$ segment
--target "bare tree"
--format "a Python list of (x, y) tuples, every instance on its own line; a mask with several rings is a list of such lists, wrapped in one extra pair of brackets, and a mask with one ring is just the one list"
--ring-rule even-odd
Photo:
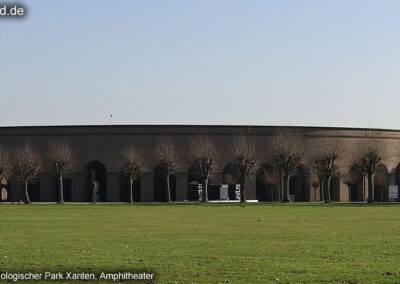
[(12, 174), (12, 164), (10, 158), (9, 152), (4, 148), (0, 145), (0, 184), (8, 183), (9, 180)]
[(270, 165), (268, 164), (262, 164), (257, 171), (257, 177), (258, 181), (265, 185), (268, 188), (269, 198), (272, 201), (274, 201), (274, 190), (277, 184), (277, 180), (276, 173), (275, 169)]
[(256, 157), (256, 151), (254, 141), (249, 136), (241, 135), (237, 135), (235, 140), (233, 144), (233, 151), (236, 162), (236, 166), (233, 168), (235, 172), (234, 175), (237, 181), (240, 185), (241, 202), (246, 202), (245, 191), (245, 184), (246, 180), (254, 175), (257, 170), (258, 164)]
[(133, 203), (133, 186), (134, 182), (140, 178), (142, 174), (143, 164), (143, 158), (140, 152), (137, 151), (135, 147), (127, 147), (122, 153), (122, 161), (121, 170), (124, 175), (128, 177), (129, 181), (129, 185), (130, 203)]
[(374, 200), (374, 175), (376, 170), (383, 160), (387, 159), (387, 145), (382, 140), (368, 137), (359, 142), (354, 152), (353, 159), (353, 164), (362, 175), (368, 177), (368, 202), (373, 204)]
[(202, 191), (203, 195), (202, 202), (208, 202), (208, 186), (209, 178), (214, 174), (217, 169), (217, 160), (218, 156), (217, 149), (215, 145), (209, 136), (201, 135), (192, 140), (192, 152), (194, 160), (194, 165), (195, 173), (200, 179), (202, 183)]
[(289, 129), (283, 128), (278, 131), (274, 138), (272, 145), (273, 158), (279, 170), (280, 176), (280, 181), (281, 189), (280, 189), (282, 201), (285, 202), (290, 202), (289, 190), (290, 184), (290, 178), (295, 174), (300, 163), (303, 159), (305, 153), (302, 138), (299, 134)]
[(331, 181), (332, 177), (338, 173), (338, 160), (343, 153), (343, 148), (341, 143), (336, 139), (324, 139), (313, 145), (313, 168), (317, 175), (319, 180), (320, 190), (320, 201), (331, 202), (331, 196), (330, 191)]
[(64, 192), (63, 179), (71, 177), (73, 169), (75, 154), (71, 147), (67, 144), (60, 141), (53, 141), (50, 146), (49, 153), (49, 160), (53, 163), (55, 168), (55, 172), (58, 177), (59, 183), (59, 203), (64, 203)]
[(28, 190), (28, 184), (34, 183), (39, 177), (42, 167), (41, 159), (39, 154), (36, 149), (32, 147), (28, 142), (23, 145), (18, 147), (15, 152), (15, 171), (16, 175), (24, 184), (27, 203), (30, 203), (30, 200)]
[(180, 162), (179, 152), (174, 142), (171, 138), (167, 137), (158, 142), (156, 146), (156, 155), (165, 176), (166, 182), (167, 193), (167, 198), (168, 202), (171, 202), (170, 177), (170, 175), (175, 173), (177, 169), (179, 169), (181, 165)]

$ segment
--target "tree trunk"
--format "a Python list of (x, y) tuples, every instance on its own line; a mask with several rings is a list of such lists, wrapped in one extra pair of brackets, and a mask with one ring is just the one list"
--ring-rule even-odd
[(270, 186), (269, 185), (270, 199), (272, 201), (274, 201), (274, 198), (273, 193), (274, 187)]
[(286, 185), (285, 189), (283, 202), (291, 202), (290, 196), (289, 192), (290, 194), (290, 176), (286, 177)]
[(130, 199), (130, 203), (131, 203), (135, 202), (133, 200), (133, 179), (131, 178), (130, 177), (129, 184)]
[(203, 198), (202, 202), (208, 202), (208, 178), (206, 178), (203, 182)]
[(25, 187), (26, 199), (27, 203), (30, 203), (31, 202), (29, 197), (28, 188), (28, 182), (29, 181), (25, 180)]
[(322, 178), (319, 179), (320, 195), (320, 202), (325, 202), (325, 198), (324, 185), (324, 179)]
[(326, 193), (327, 197), (325, 201), (326, 203), (330, 203), (331, 201), (331, 178), (330, 176), (327, 180), (327, 185), (326, 189), (327, 187)]
[(59, 203), (62, 204), (64, 203), (63, 192), (63, 180), (62, 176), (59, 176), (59, 192), (60, 196), (59, 199)]
[(246, 202), (245, 191), (245, 181), (244, 181), (240, 183), (240, 190), (241, 196), (241, 200), (242, 204), (244, 202)]
[(368, 203), (374, 203), (374, 175), (373, 173), (369, 173), (368, 176)]
[(171, 202), (171, 198), (170, 185), (170, 174), (168, 170), (166, 177), (166, 181), (167, 195), (167, 201), (170, 202)]

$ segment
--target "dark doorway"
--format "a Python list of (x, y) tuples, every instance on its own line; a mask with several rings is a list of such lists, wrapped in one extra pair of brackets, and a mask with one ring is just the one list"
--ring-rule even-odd
[[(120, 200), (123, 202), (130, 202), (130, 196), (129, 179), (127, 176), (123, 175), (120, 179), (121, 188), (120, 195)], [(133, 182), (133, 201), (136, 202), (140, 202), (141, 200), (141, 178), (137, 179)]]
[(376, 201), (383, 202), (387, 202), (388, 200), (388, 171), (385, 165), (379, 165), (376, 170), (375, 172), (374, 181), (374, 200)]
[(267, 163), (263, 163), (260, 167), (257, 172), (256, 177), (256, 196), (257, 200), (262, 202), (265, 201), (271, 201), (278, 200), (274, 195), (275, 189), (278, 183), (278, 179), (276, 171), (274, 167)]
[[(29, 197), (31, 202), (40, 202), (40, 181), (38, 181), (32, 184), (28, 184), (28, 191)], [(23, 191), (22, 189), (23, 196), (22, 200), (27, 201), (26, 199), (25, 188), (23, 184)]]
[(96, 195), (96, 202), (106, 202), (107, 200), (107, 171), (104, 165), (100, 162), (96, 161), (93, 161), (88, 164), (87, 169), (87, 194), (86, 201), (89, 202), (93, 202), (93, 186), (94, 188), (93, 182), (97, 180), (99, 186), (98, 191)]
[[(188, 192), (187, 191), (188, 200), (191, 201), (198, 201), (200, 197), (199, 194), (199, 190), (202, 189), (202, 184), (201, 176), (198, 169), (197, 165), (193, 165), (189, 168), (188, 173), (188, 184), (187, 188)], [(210, 182), (207, 183), (210, 184)], [(209, 192), (209, 187), (208, 190)], [(209, 193), (208, 196), (209, 198)]]
[(294, 201), (309, 201), (310, 183), (310, 175), (308, 170), (305, 166), (301, 165), (299, 165), (296, 169), (296, 171), (294, 175), (290, 178), (290, 182), (289, 194), (293, 196), (294, 196)]
[[(157, 202), (167, 202), (168, 200), (167, 193), (166, 180), (166, 176), (165, 169), (160, 165), (158, 165), (154, 170), (154, 201)], [(170, 173), (169, 182), (170, 188), (171, 200), (174, 201), (176, 200), (176, 175), (172, 174), (172, 176)]]
[(347, 181), (346, 182), (349, 188), (349, 200), (352, 201), (363, 201), (363, 179), (361, 175), (355, 166), (352, 166), (350, 169)]
[(7, 183), (6, 185), (4, 184), (0, 184), (0, 202), (11, 202), (13, 201), (12, 197), (11, 184)]
[(335, 201), (339, 202), (340, 200), (340, 174), (339, 174), (332, 177), (330, 183), (330, 193), (331, 201)]

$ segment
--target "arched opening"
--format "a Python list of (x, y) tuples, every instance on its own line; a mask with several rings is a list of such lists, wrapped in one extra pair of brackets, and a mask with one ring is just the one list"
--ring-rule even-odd
[[(39, 202), (41, 201), (40, 196), (41, 198), (40, 189), (40, 180), (37, 180), (37, 181), (31, 184), (28, 184), (28, 191), (29, 197), (31, 202)], [(24, 198), (21, 200), (24, 200), (26, 203), (26, 199), (25, 190), (22, 190)]]
[(344, 183), (348, 186), (349, 196), (349, 201), (363, 201), (363, 180), (362, 176), (358, 170), (356, 166), (352, 166), (348, 174)]
[(228, 186), (228, 194), (229, 200), (233, 200), (237, 199), (236, 191), (241, 189), (240, 188), (240, 184), (238, 184), (236, 176), (236, 165), (233, 163), (228, 163), (224, 168), (222, 172), (223, 176), (223, 184), (227, 184)]
[[(398, 196), (400, 196), (400, 162), (396, 168), (395, 173), (395, 183), (398, 187)], [(397, 200), (399, 200), (398, 198)]]
[(308, 201), (311, 199), (309, 198), (310, 192), (310, 174), (308, 169), (303, 165), (299, 165), (296, 169), (295, 173), (290, 179), (290, 184), (289, 193), (292, 201)]
[(340, 200), (340, 174), (338, 173), (339, 174), (335, 175), (331, 178), (330, 185), (330, 193), (331, 201), (335, 201), (339, 202)]
[(375, 172), (374, 181), (374, 200), (377, 201), (384, 202), (384, 201), (388, 202), (388, 184), (389, 180), (388, 175), (388, 171), (385, 165), (379, 165), (376, 170)]
[[(130, 178), (125, 175), (121, 175), (120, 180), (120, 201), (125, 202), (130, 202), (130, 192), (129, 179)], [(140, 202), (141, 200), (141, 178), (137, 178), (139, 179), (134, 180), (133, 185), (133, 192), (132, 190), (133, 196), (133, 201), (136, 202)]]
[[(107, 202), (107, 171), (105, 166), (101, 162), (97, 161), (93, 161), (88, 164), (87, 169), (87, 193), (86, 202), (92, 202), (94, 201), (99, 202)], [(98, 184), (98, 190), (95, 194), (93, 193), (95, 186), (96, 181)], [(95, 196), (96, 200), (92, 200)]]
[(0, 202), (10, 202), (12, 201), (11, 190), (11, 185), (8, 180), (7, 181), (4, 177), (3, 179), (0, 179)]
[[(160, 165), (158, 165), (154, 170), (154, 201), (159, 202), (167, 202), (168, 200), (167, 192), (166, 179), (166, 173), (165, 168)], [(169, 179), (170, 192), (171, 196), (171, 200), (174, 201), (176, 200), (176, 175), (174, 174), (170, 174)]]
[(273, 201), (279, 199), (275, 195), (276, 188), (278, 184), (279, 176), (278, 178), (276, 169), (272, 165), (268, 163), (264, 163), (258, 168), (256, 175), (256, 196), (257, 200), (262, 202), (265, 201)]
[[(188, 200), (191, 201), (198, 201), (199, 199), (199, 192), (202, 188), (202, 182), (201, 177), (197, 168), (196, 165), (193, 165), (189, 168), (188, 173)], [(207, 183), (210, 184), (210, 181)]]

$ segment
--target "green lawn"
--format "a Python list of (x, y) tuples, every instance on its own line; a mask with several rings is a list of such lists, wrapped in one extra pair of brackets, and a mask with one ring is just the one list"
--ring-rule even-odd
[(80, 270), (145, 268), (154, 270), (157, 275), (156, 283), (224, 283), (270, 283), (400, 283), (400, 205), (302, 204), (260, 204), (243, 207), (236, 205), (167, 205), (163, 206), (99, 205), (10, 205), (0, 204), (0, 269), (28, 270), (32, 269), (69, 270)]

